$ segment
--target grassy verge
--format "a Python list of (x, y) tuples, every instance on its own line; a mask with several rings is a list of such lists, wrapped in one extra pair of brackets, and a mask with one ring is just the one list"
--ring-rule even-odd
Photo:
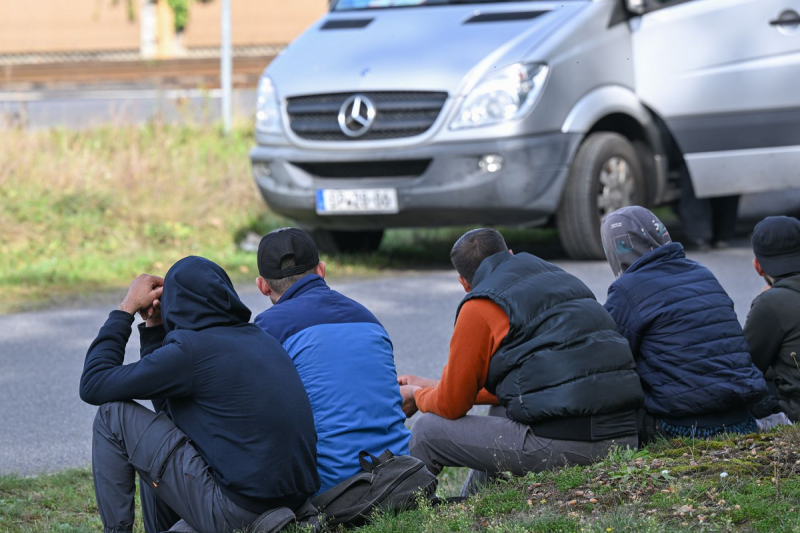
[[(3, 130), (0, 146), (0, 282), (0, 312), (36, 307), (45, 302), (124, 288), (140, 272), (163, 274), (174, 261), (189, 254), (203, 255), (221, 264), (238, 281), (255, 277), (255, 255), (241, 251), (237, 244), (249, 233), (261, 234), (289, 223), (268, 211), (250, 176), (248, 152), (254, 143), (250, 128), (242, 127), (226, 138), (213, 128), (154, 124), (144, 127), (110, 127), (78, 132), (61, 130), (43, 131)], [(388, 234), (379, 253), (369, 255), (328, 257), (331, 275), (362, 274), (385, 268), (448, 266), (448, 250), (463, 228), (439, 230), (393, 231)], [(543, 240), (551, 239), (552, 233), (514, 230), (511, 240), (523, 246), (536, 246)]]
[[(642, 451), (616, 450), (606, 459), (590, 467), (573, 467), (517, 478), (501, 479), (465, 502), (377, 517), (372, 523), (360, 529), (361, 533), (405, 533), (455, 531), (526, 532), (670, 532), (687, 531), (798, 532), (800, 526), (800, 428), (786, 428), (766, 435), (727, 437), (709, 441), (676, 440), (663, 442)], [(43, 531), (96, 531), (99, 527), (89, 473), (82, 469), (59, 474), (26, 479), (0, 477), (0, 531), (26, 532)], [(449, 469), (443, 475), (439, 493), (446, 496), (456, 494), (464, 475), (463, 469)]]

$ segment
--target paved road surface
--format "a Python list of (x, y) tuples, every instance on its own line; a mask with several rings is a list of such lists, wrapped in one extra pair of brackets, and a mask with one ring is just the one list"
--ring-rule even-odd
[[(88, 464), (90, 460), (90, 431), (95, 409), (80, 402), (77, 391), (85, 352), (111, 307), (104, 306), (77, 310), (57, 310), (0, 317), (0, 473), (28, 474)], [(463, 294), (452, 271), (436, 271), (337, 283), (332, 283), (335, 288), (367, 305), (385, 325), (394, 342), (398, 372), (436, 377), (445, 362), (456, 306)], [(745, 246), (721, 252), (713, 252), (697, 257), (714, 271), (734, 300), (740, 320), (744, 321), (751, 299), (756, 296), (763, 285), (750, 266), (752, 253)], [(609, 267), (603, 262), (577, 262), (559, 261), (562, 266), (585, 281), (602, 302), (612, 277)], [(255, 312), (263, 309), (268, 301), (250, 287), (241, 288), (242, 298)], [(132, 335), (126, 359), (132, 362), (138, 358), (138, 339)]]
[[(220, 107), (221, 91), (217, 89), (207, 91), (175, 89), (164, 90), (150, 89), (109, 89), (105, 90), (64, 90), (60, 91), (0, 92), (0, 131), (7, 126), (23, 125), (31, 129), (45, 129), (57, 127), (72, 129), (85, 129), (102, 125), (142, 124), (155, 119), (171, 122), (215, 123), (220, 120)], [(238, 89), (233, 91), (233, 111), (236, 117), (249, 120), (255, 112), (255, 89)]]

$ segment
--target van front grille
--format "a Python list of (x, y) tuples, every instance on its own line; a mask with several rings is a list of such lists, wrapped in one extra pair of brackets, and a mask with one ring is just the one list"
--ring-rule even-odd
[[(429, 130), (438, 117), (447, 98), (446, 92), (365, 92), (363, 93), (343, 93), (296, 97), (287, 99), (287, 110), (292, 131), (303, 139), (322, 141), (358, 141), (391, 139), (411, 137), (422, 134)], [(339, 114), (346, 101), (353, 95), (359, 95), (367, 98), (374, 104), (375, 110), (374, 122), (365, 134), (357, 137), (348, 136), (342, 130), (339, 123)]]

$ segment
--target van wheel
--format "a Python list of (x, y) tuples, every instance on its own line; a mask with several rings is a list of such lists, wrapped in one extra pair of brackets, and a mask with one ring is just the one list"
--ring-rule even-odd
[(318, 229), (311, 232), (313, 238), (318, 247), (321, 252), (330, 254), (345, 253), (368, 253), (375, 252), (379, 247), (385, 230), (353, 231), (325, 230)]
[(561, 243), (570, 258), (577, 259), (605, 259), (600, 233), (601, 222), (604, 216), (624, 206), (645, 204), (645, 182), (641, 164), (634, 146), (624, 137), (616, 133), (600, 132), (589, 135), (578, 150), (565, 185), (557, 217), (557, 226)]

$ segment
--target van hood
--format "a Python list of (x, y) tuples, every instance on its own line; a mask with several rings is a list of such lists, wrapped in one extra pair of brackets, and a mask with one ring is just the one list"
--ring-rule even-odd
[[(336, 12), (326, 15), (292, 43), (273, 62), (267, 70), (281, 98), (314, 94), (359, 91), (444, 91), (451, 95), (467, 93), (490, 68), (505, 66), (523, 60), (537, 60), (529, 55), (535, 47), (561, 25), (563, 21), (591, 2), (570, 0), (559, 3), (536, 1), (397, 8)], [(514, 18), (514, 13), (542, 12), (533, 18), (518, 20), (482, 21), (487, 19)], [(364, 28), (324, 29), (325, 25), (363, 25), (365, 20), (370, 20)]]

